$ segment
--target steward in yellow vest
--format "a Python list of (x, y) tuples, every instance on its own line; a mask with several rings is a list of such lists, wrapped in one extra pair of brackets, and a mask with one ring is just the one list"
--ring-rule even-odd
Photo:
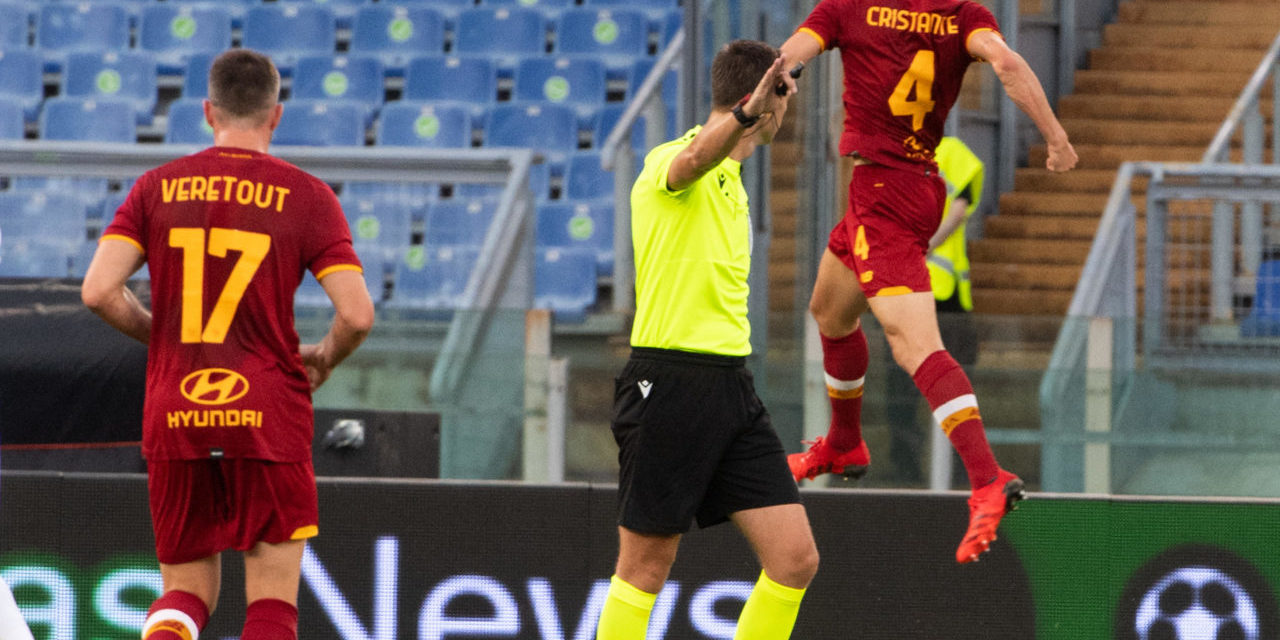
[(931, 240), (927, 261), (933, 292), (941, 310), (956, 311), (972, 311), (972, 300), (965, 232), (967, 217), (978, 208), (983, 188), (984, 164), (958, 137), (944, 137), (937, 146), (935, 158), (947, 186), (947, 196), (943, 219)]

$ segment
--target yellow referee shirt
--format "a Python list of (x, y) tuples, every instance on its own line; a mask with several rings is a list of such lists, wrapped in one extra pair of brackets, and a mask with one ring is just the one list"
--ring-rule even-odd
[(631, 191), (632, 229), (636, 269), (637, 310), (631, 337), (632, 346), (689, 351), (743, 357), (751, 352), (747, 302), (752, 238), (747, 194), (742, 184), (740, 162), (727, 158), (688, 188), (676, 192), (667, 188), (668, 170), (673, 159), (689, 145), (701, 126), (689, 130), (683, 137), (652, 149)]

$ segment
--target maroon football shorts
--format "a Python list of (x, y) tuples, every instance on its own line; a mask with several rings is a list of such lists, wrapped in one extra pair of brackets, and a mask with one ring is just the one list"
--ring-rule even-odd
[(283, 463), (252, 459), (198, 459), (148, 461), (148, 481), (151, 511), (158, 558), (161, 563), (174, 564), (189, 562), (230, 549), (246, 552), (259, 542), (276, 543), (313, 537), (318, 534), (318, 500), (312, 462)]
[(931, 285), (925, 259), (929, 239), (940, 224), (946, 196), (945, 182), (934, 172), (927, 174), (873, 164), (854, 167), (849, 190), (850, 208), (829, 235), (828, 249), (858, 275), (861, 288), (868, 298), (878, 295), (898, 295), (911, 292), (931, 292)]

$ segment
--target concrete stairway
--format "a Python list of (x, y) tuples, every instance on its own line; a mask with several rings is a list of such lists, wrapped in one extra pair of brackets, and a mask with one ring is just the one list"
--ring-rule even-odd
[[(1125, 161), (1198, 161), (1280, 26), (1280, 4), (1272, 0), (1135, 0), (1121, 4), (1117, 21), (1105, 28), (1102, 46), (1089, 54), (1088, 68), (1076, 73), (1074, 93), (1061, 98), (1057, 112), (1081, 159), (1075, 171), (1054, 175), (1043, 168), (1047, 150), (1041, 144), (1030, 149), (1027, 168), (1017, 169), (1015, 191), (1000, 196), (998, 214), (986, 219), (983, 238), (971, 244), (972, 275), (976, 312), (1027, 315), (1065, 315), (1119, 165)], [(1178, 276), (1197, 282), (1204, 276), (1190, 259)], [(1203, 234), (1207, 221), (1197, 214), (1184, 223)], [(1144, 210), (1140, 184), (1136, 199), (1140, 213)]]

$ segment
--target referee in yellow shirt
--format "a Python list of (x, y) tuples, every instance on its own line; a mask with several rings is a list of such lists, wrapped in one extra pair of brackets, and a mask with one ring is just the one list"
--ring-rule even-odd
[(740, 176), (741, 164), (759, 145), (768, 144), (778, 129), (795, 85), (778, 50), (762, 42), (737, 40), (722, 47), (711, 64), (712, 111), (706, 123), (651, 151), (631, 192), (632, 228), (636, 267), (637, 310), (631, 338), (632, 355), (616, 382), (612, 429), (619, 448), (619, 558), (598, 626), (597, 640), (644, 640), (651, 610), (675, 560), (680, 537), (696, 521), (701, 528), (732, 520), (755, 549), (763, 570), (740, 615), (735, 640), (784, 640), (790, 636), (804, 591), (817, 570), (818, 552), (782, 447), (743, 361), (750, 351), (747, 305), (752, 233), (747, 198)]

